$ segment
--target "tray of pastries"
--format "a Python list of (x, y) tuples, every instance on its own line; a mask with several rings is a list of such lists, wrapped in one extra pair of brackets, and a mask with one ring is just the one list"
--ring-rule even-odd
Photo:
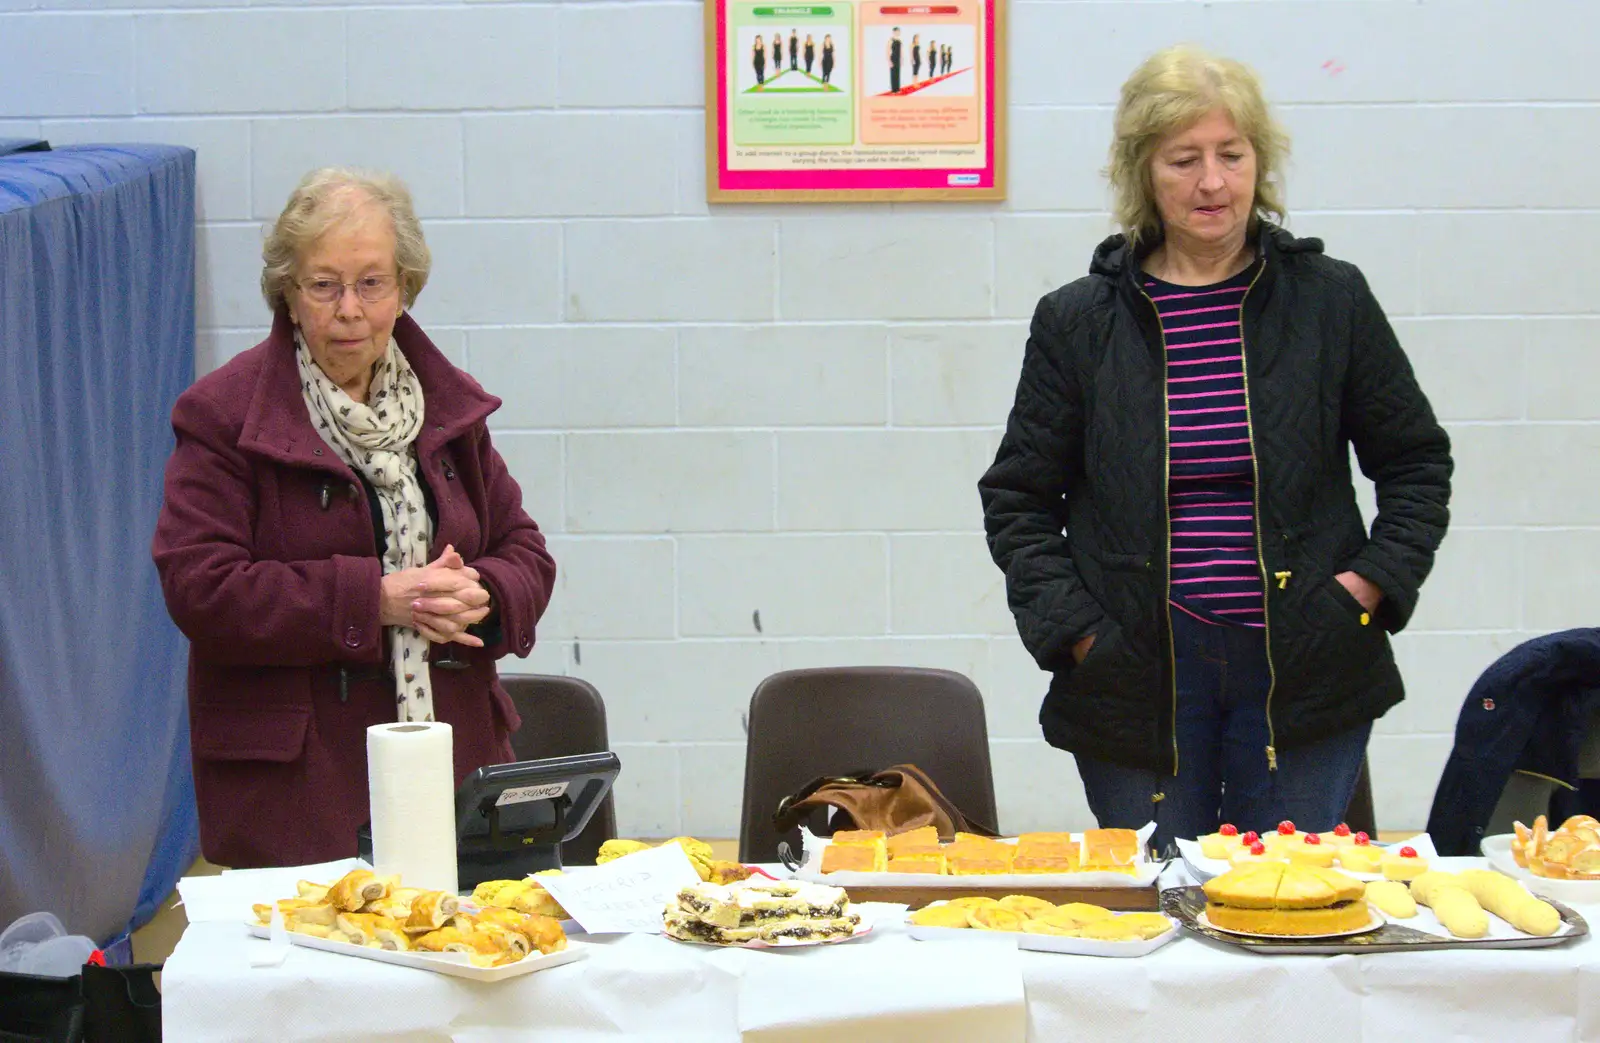
[(804, 831), (805, 858), (796, 879), (847, 887), (861, 901), (898, 902), (916, 909), (933, 901), (968, 895), (998, 899), (1014, 893), (1033, 895), (1057, 904), (1075, 901), (1095, 902), (1113, 908), (1154, 910), (1159, 899), (1155, 885), (1160, 867), (1148, 859), (1145, 845), (1151, 830), (1097, 829), (1080, 832), (1043, 832), (998, 839), (957, 832), (951, 841), (943, 842), (931, 825), (890, 834), (874, 830), (841, 831), (822, 839)]
[(1176, 921), (1157, 911), (1117, 912), (1092, 903), (1074, 902), (1056, 904), (1032, 895), (1011, 894), (1002, 897), (970, 896), (936, 901), (908, 914), (907, 929), (912, 938), (925, 941), (951, 940), (969, 936), (975, 931), (1003, 934), (1014, 938), (1021, 949), (1101, 957), (1140, 957), (1152, 952), (1177, 938)]
[(569, 943), (558, 916), (562, 912), (546, 892), (531, 881), (489, 881), (480, 885), (469, 900), (448, 892), (403, 887), (398, 877), (380, 876), (367, 869), (356, 869), (330, 884), (299, 880), (296, 897), (253, 905), (255, 920), (248, 925), (252, 934), (264, 938), (280, 938), (289, 944), (483, 981), (495, 981), (583, 959), (587, 951)]
[(1427, 870), (1434, 848), (1425, 834), (1402, 843), (1385, 846), (1377, 844), (1362, 831), (1352, 831), (1344, 822), (1325, 832), (1303, 832), (1287, 819), (1270, 833), (1241, 832), (1234, 824), (1224, 823), (1218, 832), (1192, 839), (1177, 839), (1178, 850), (1193, 877), (1203, 882), (1239, 866), (1260, 862), (1278, 862), (1337, 869), (1360, 880), (1407, 880)]
[(663, 933), (671, 939), (709, 945), (761, 948), (803, 946), (846, 941), (870, 932), (871, 926), (852, 906), (848, 895), (842, 888), (807, 882), (753, 879), (724, 885), (709, 881), (682, 887), (663, 910)]
[(1491, 869), (1469, 869), (1456, 873), (1427, 870), (1407, 881), (1385, 879), (1362, 881), (1338, 870), (1281, 862), (1261, 862), (1239, 866), (1196, 887), (1172, 888), (1162, 893), (1162, 909), (1195, 933), (1262, 953), (1351, 953), (1456, 948), (1533, 948), (1559, 944), (1588, 935), (1587, 922), (1569, 907), (1535, 897), (1519, 882)]
[(1530, 827), (1520, 822), (1514, 823), (1514, 833), (1488, 836), (1481, 841), (1480, 850), (1495, 868), (1522, 881), (1533, 892), (1550, 898), (1579, 903), (1600, 902), (1600, 821), (1587, 815), (1573, 816), (1552, 831), (1545, 816), (1540, 815)]

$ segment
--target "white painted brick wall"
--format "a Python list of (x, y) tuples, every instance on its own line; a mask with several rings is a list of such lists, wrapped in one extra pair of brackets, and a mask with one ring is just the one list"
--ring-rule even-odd
[(0, 0), (0, 134), (44, 135), (59, 143), (161, 140), (199, 149), (199, 367), (205, 372), (260, 339), (267, 319), (256, 288), (262, 227), (307, 167), (331, 162), (390, 167), (411, 183), (437, 262), (416, 313), (444, 350), (505, 400), (493, 434), (562, 564), (560, 585), (534, 654), (511, 669), (580, 674), (602, 689), (624, 765), (617, 807), (625, 834), (736, 834), (744, 710), (758, 680), (779, 668), (893, 662), (961, 670), (984, 690), (1003, 825), (1014, 830), (1089, 821), (1070, 758), (1041, 742), (1035, 716), (1046, 682), (1011, 630), (999, 573), (985, 561), (974, 483), (992, 454), (1015, 384), (1027, 320), (1039, 295), (1085, 272), (1089, 250), (1109, 231), (1102, 168), (1118, 85), (1149, 51), (1192, 38), (1256, 64), (1296, 143), (1287, 185), (1292, 227), (1363, 267), (1457, 444), (1455, 522), (1411, 629), (1396, 644), (1412, 697), (1379, 724), (1371, 753), (1384, 826), (1421, 826), (1466, 687), (1497, 656), (1535, 633), (1592, 623), (1600, 555), (1600, 247), (1600, 183), (1591, 175), (1600, 122), (1600, 4), (1589, 0), (1164, 0), (1014, 0), (1011, 7), (1009, 200), (997, 205), (706, 206), (700, 4), (684, 0), (584, 0), (252, 3), (247, 0)]

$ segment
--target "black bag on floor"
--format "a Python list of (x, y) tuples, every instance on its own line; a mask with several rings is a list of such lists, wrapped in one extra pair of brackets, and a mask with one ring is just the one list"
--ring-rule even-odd
[(160, 997), (153, 978), (161, 965), (146, 964), (106, 967), (87, 963), (80, 974), (66, 979), (0, 972), (0, 1043), (159, 1043), (161, 1036)]

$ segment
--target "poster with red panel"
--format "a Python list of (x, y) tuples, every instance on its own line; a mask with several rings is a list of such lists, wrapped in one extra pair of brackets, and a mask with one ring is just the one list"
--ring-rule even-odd
[(922, 4), (874, 0), (831, 0), (825, 3), (777, 4), (748, 0), (707, 0), (706, 10), (707, 166), (708, 200), (715, 202), (768, 202), (849, 200), (992, 200), (1004, 198), (1003, 0), (952, 0)]

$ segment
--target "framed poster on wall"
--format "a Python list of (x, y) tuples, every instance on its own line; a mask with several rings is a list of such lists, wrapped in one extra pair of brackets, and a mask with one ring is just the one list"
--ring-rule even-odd
[(932, 3), (856, 0), (785, 4), (748, 0), (706, 0), (707, 194), (711, 202), (802, 202), (876, 200), (995, 200), (1004, 198), (1004, 0), (947, 0)]

